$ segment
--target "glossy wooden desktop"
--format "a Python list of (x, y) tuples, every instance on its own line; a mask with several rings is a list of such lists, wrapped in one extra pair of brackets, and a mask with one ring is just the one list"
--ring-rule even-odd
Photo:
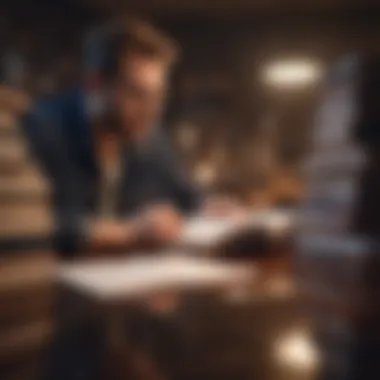
[[(259, 269), (254, 281), (250, 285), (234, 286), (223, 291), (181, 292), (175, 294), (175, 307), (168, 313), (155, 312), (154, 307), (142, 314), (148, 321), (147, 325), (154, 326), (152, 340), (147, 342), (148, 350), (143, 352), (124, 342), (118, 346), (110, 346), (109, 353), (101, 378), (109, 378), (113, 376), (117, 379), (131, 378), (132, 373), (139, 379), (163, 379), (194, 380), (230, 379), (291, 380), (311, 380), (316, 377), (317, 353), (313, 347), (308, 326), (300, 313), (297, 301), (297, 292), (292, 281), (290, 260), (282, 255), (269, 259), (254, 260), (254, 264)], [(163, 370), (160, 352), (170, 350), (163, 334), (161, 339), (156, 337), (161, 335), (162, 324), (166, 326), (172, 326), (181, 345), (181, 354), (167, 360)], [(113, 314), (115, 318), (111, 324), (109, 307), (104, 315), (104, 308), (98, 308), (98, 316), (106, 315), (109, 337), (127, 336), (124, 332), (127, 328), (124, 316), (119, 319), (120, 313)], [(165, 292), (154, 296), (165, 297)], [(75, 302), (78, 306), (78, 297)]]
[[(205, 288), (202, 292), (162, 292), (144, 300), (144, 308), (137, 308), (147, 328), (146, 340), (142, 349), (125, 340), (130, 330), (125, 318), (130, 312), (135, 313), (137, 304), (127, 306), (125, 315), (119, 313), (120, 304), (102, 306), (84, 294), (64, 287), (60, 291), (60, 318), (69, 326), (84, 311), (89, 313), (82, 321), (98, 321), (108, 332), (110, 347), (97, 379), (180, 380), (243, 380), (247, 379), (272, 380), (314, 380), (316, 365), (316, 355), (311, 346), (307, 324), (300, 314), (297, 299), (297, 292), (292, 281), (290, 254), (285, 253), (284, 245), (276, 245), (276, 251), (267, 256), (255, 251), (250, 255), (248, 251), (253, 246), (230, 243), (224, 246), (221, 251), (215, 247), (210, 251), (211, 255), (222, 256), (233, 263), (237, 262), (245, 266), (253, 264), (257, 269), (253, 282), (224, 287), (223, 291)], [(181, 349), (163, 360), (162, 353), (173, 349), (167, 339), (167, 329), (180, 345)], [(186, 251), (190, 255), (198, 253), (192, 248)], [(159, 310), (166, 303), (166, 311)]]
[(19, 250), (0, 251), (0, 378), (5, 380), (9, 379), (32, 380), (39, 379), (44, 363), (43, 357), (50, 344), (52, 335), (54, 329), (53, 306), (56, 294), (53, 280), (54, 254), (48, 250)]

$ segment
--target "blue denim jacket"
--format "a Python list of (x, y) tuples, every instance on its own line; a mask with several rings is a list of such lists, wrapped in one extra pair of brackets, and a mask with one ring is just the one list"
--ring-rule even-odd
[[(23, 126), (33, 152), (39, 160), (43, 169), (51, 181), (56, 230), (54, 238), (57, 244), (57, 248), (63, 255), (70, 256), (79, 250), (86, 237), (85, 221), (95, 210), (99, 185), (99, 174), (92, 144), (91, 129), (85, 117), (84, 94), (80, 89), (39, 100), (25, 118)], [(128, 149), (123, 157), (122, 177), (117, 204), (120, 217), (129, 216), (148, 204), (163, 201), (170, 202), (184, 212), (189, 212), (195, 209), (199, 202), (199, 197), (172, 153), (170, 147), (161, 130), (157, 130), (144, 144), (144, 149)]]

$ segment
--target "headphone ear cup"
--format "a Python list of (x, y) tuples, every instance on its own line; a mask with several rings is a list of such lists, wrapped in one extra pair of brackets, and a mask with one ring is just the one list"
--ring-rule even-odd
[(101, 118), (107, 111), (107, 103), (106, 96), (102, 93), (99, 91), (89, 91), (86, 96), (86, 109), (91, 118)]
[(119, 131), (119, 121), (117, 115), (108, 98), (105, 94), (98, 92), (93, 91), (88, 93), (86, 97), (86, 111), (88, 115), (88, 118), (101, 124), (103, 129), (104, 128), (110, 131), (115, 132)]

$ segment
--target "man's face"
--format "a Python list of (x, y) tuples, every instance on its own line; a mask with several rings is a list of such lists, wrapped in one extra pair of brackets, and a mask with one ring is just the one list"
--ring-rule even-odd
[(112, 87), (112, 99), (114, 103), (116, 113), (121, 123), (122, 130), (132, 138), (138, 138), (145, 135), (154, 125), (161, 112), (165, 98), (166, 86), (167, 68), (165, 64), (157, 59), (152, 58), (139, 55), (131, 55), (124, 58), (121, 63), (118, 77)]

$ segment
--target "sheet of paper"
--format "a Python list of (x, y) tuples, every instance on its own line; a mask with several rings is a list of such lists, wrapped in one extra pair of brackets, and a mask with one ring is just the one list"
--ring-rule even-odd
[(252, 275), (252, 269), (248, 269), (239, 265), (234, 265), (213, 259), (196, 258), (183, 256), (168, 255), (163, 256), (105, 260), (99, 260), (74, 264), (61, 265), (58, 270), (58, 279), (64, 284), (98, 298), (109, 299), (123, 297), (128, 298), (168, 289), (183, 290), (200, 287), (202, 288), (226, 285), (243, 281)]
[(180, 243), (192, 245), (193, 244), (199, 246), (210, 246), (217, 243), (238, 231), (245, 226), (246, 220), (200, 217), (197, 217), (190, 219), (184, 229), (180, 239)]

